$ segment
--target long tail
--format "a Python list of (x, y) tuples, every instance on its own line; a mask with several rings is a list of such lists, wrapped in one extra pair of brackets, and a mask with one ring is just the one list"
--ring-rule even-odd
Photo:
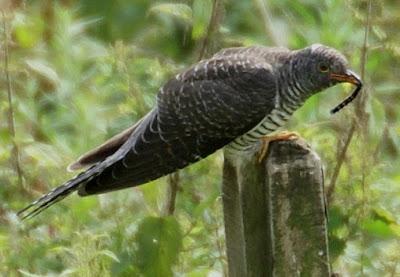
[[(52, 205), (58, 202), (75, 191), (77, 191), (92, 180), (100, 175), (108, 168), (122, 159), (131, 149), (134, 142), (138, 136), (140, 137), (141, 126), (147, 127), (150, 121), (156, 113), (152, 112), (148, 114), (153, 116), (145, 116), (135, 128), (135, 130), (120, 148), (109, 156), (100, 161), (60, 186), (54, 189), (18, 212), (18, 216), (23, 219), (34, 217)], [(132, 128), (127, 130), (132, 131)], [(127, 135), (126, 132), (122, 135)]]
[(99, 167), (95, 165), (83, 172), (79, 174), (65, 183), (57, 187), (48, 193), (44, 195), (23, 209), (16, 214), (22, 219), (32, 218), (40, 213), (52, 205), (58, 202), (75, 191), (78, 190), (81, 185), (86, 183), (96, 176), (100, 173)]

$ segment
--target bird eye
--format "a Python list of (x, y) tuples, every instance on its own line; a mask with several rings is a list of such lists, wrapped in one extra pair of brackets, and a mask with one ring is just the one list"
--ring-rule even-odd
[(329, 66), (324, 63), (320, 63), (319, 66), (319, 70), (320, 72), (324, 72), (324, 73), (329, 71)]

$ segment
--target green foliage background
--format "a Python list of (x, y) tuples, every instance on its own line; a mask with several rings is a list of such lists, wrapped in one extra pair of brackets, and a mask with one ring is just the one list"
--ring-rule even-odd
[[(349, 93), (350, 87), (336, 87), (313, 97), (295, 115), (287, 128), (299, 132), (320, 155), (324, 163), (327, 188), (330, 184), (352, 125), (355, 131), (343, 161), (329, 205), (330, 247), (333, 270), (347, 276), (400, 276), (400, 167), (399, 163), (400, 51), (400, 3), (396, 0), (371, 1), (359, 0), (269, 0), (225, 0), (217, 9), (215, 25), (209, 28), (214, 0), (148, 1), (69, 0), (49, 1), (3, 1), (1, 35), (0, 116), (0, 271), (2, 276), (171, 276), (218, 276), (227, 274), (220, 193), (222, 153), (217, 153), (201, 162), (181, 171), (175, 212), (172, 217), (165, 214), (167, 177), (137, 188), (86, 198), (70, 197), (32, 220), (21, 223), (14, 213), (32, 200), (72, 176), (64, 168), (78, 156), (136, 121), (152, 107), (158, 88), (170, 77), (198, 59), (203, 47), (207, 56), (224, 47), (256, 44), (285, 46), (296, 49), (318, 42), (340, 49), (348, 58), (354, 70), (361, 73), (366, 84), (363, 101), (357, 103), (358, 110), (347, 108), (335, 116), (329, 116), (329, 110)], [(15, 135), (10, 128), (7, 92), (11, 92)], [(370, 25), (368, 41), (364, 43), (365, 31)], [(5, 66), (5, 50), (7, 45), (9, 65)], [(19, 175), (16, 170), (18, 164), (21, 170)]]

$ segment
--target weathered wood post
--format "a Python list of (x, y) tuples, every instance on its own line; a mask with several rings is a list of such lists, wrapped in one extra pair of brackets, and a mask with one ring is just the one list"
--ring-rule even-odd
[(325, 205), (323, 186), (323, 174), (320, 159), (302, 139), (291, 141), (275, 141), (270, 144), (266, 159), (262, 163), (258, 163), (254, 153), (235, 160), (226, 154), (225, 159), (223, 177), (223, 201), (228, 263), (230, 277), (267, 276), (330, 276)]

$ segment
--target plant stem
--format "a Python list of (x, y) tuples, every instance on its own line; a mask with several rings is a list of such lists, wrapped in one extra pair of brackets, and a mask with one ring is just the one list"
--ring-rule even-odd
[(280, 46), (279, 40), (274, 31), (272, 26), (272, 22), (271, 17), (272, 17), (267, 4), (265, 0), (255, 0), (255, 4), (260, 11), (262, 18), (264, 22), (264, 28), (267, 35), (270, 39), (272, 43), (271, 44), (276, 46)]
[(175, 206), (177, 193), (179, 186), (179, 173), (178, 171), (174, 173), (173, 173), (168, 176), (168, 193), (166, 205), (165, 210), (166, 215), (173, 215), (175, 211)]
[(222, 0), (215, 0), (213, 1), (212, 14), (207, 28), (207, 32), (205, 37), (203, 38), (201, 48), (200, 48), (198, 60), (202, 60), (205, 56), (210, 43), (211, 37), (214, 32), (214, 31), (218, 29), (221, 10), (222, 4), (223, 6)]
[[(363, 88), (360, 99), (356, 103), (356, 117), (353, 118), (351, 125), (347, 134), (345, 142), (343, 146), (340, 150), (338, 156), (336, 165), (333, 173), (331, 179), (330, 183), (327, 190), (327, 195), (328, 203), (331, 203), (337, 180), (349, 146), (351, 142), (357, 127), (361, 122), (361, 128), (364, 139), (366, 139), (367, 129), (367, 122), (368, 118), (365, 113), (365, 108), (367, 97), (365, 94), (368, 92)], [(364, 81), (368, 46), (369, 29), (371, 24), (370, 20), (371, 10), (371, 0), (370, 0), (368, 5), (367, 18), (365, 26), (364, 39), (362, 48), (361, 53), (361, 66), (360, 64), (361, 77)], [(363, 159), (363, 175), (362, 179), (365, 180), (365, 172), (366, 174), (365, 165), (366, 167), (365, 160), (367, 159)]]
[(356, 124), (354, 124), (354, 120), (350, 128), (348, 133), (344, 144), (338, 155), (337, 161), (336, 165), (334, 169), (333, 175), (332, 175), (330, 184), (327, 189), (327, 198), (328, 204), (331, 203), (333, 197), (333, 193), (335, 189), (337, 179), (339, 175), (341, 167), (345, 159), (346, 154), (351, 141), (354, 135), (355, 131)]
[[(364, 90), (364, 94), (362, 94), (360, 99), (358, 103), (358, 107), (357, 111), (359, 112), (358, 117), (361, 122), (361, 129), (362, 139), (364, 150), (368, 145), (367, 141), (368, 129), (368, 116), (366, 115), (365, 108), (368, 97), (367, 90)], [(365, 78), (365, 69), (367, 57), (368, 45), (367, 46), (370, 26), (372, 4), (372, 0), (368, 1), (367, 19), (365, 25), (365, 30), (363, 46), (361, 52), (361, 78)], [(366, 213), (367, 191), (368, 187), (367, 186), (366, 179), (369, 171), (367, 167), (368, 156), (366, 152), (362, 150), (362, 176), (361, 181), (362, 191), (362, 195), (361, 218), (365, 217)], [(362, 231), (361, 236), (361, 245), (360, 266), (360, 270), (361, 276), (364, 276), (364, 259), (365, 237), (365, 233), (366, 232)]]
[(23, 184), (23, 174), (22, 169), (20, 163), (19, 153), (19, 149), (15, 139), (16, 135), (15, 126), (15, 119), (13, 105), (12, 106), (13, 99), (13, 95), (12, 90), (9, 63), (8, 35), (7, 17), (4, 11), (2, 11), (3, 26), (4, 38), (4, 72), (6, 79), (7, 88), (8, 108), (8, 128), (12, 138), (13, 147), (11, 151), (11, 159), (13, 166), (18, 178), (18, 183), (21, 188)]

